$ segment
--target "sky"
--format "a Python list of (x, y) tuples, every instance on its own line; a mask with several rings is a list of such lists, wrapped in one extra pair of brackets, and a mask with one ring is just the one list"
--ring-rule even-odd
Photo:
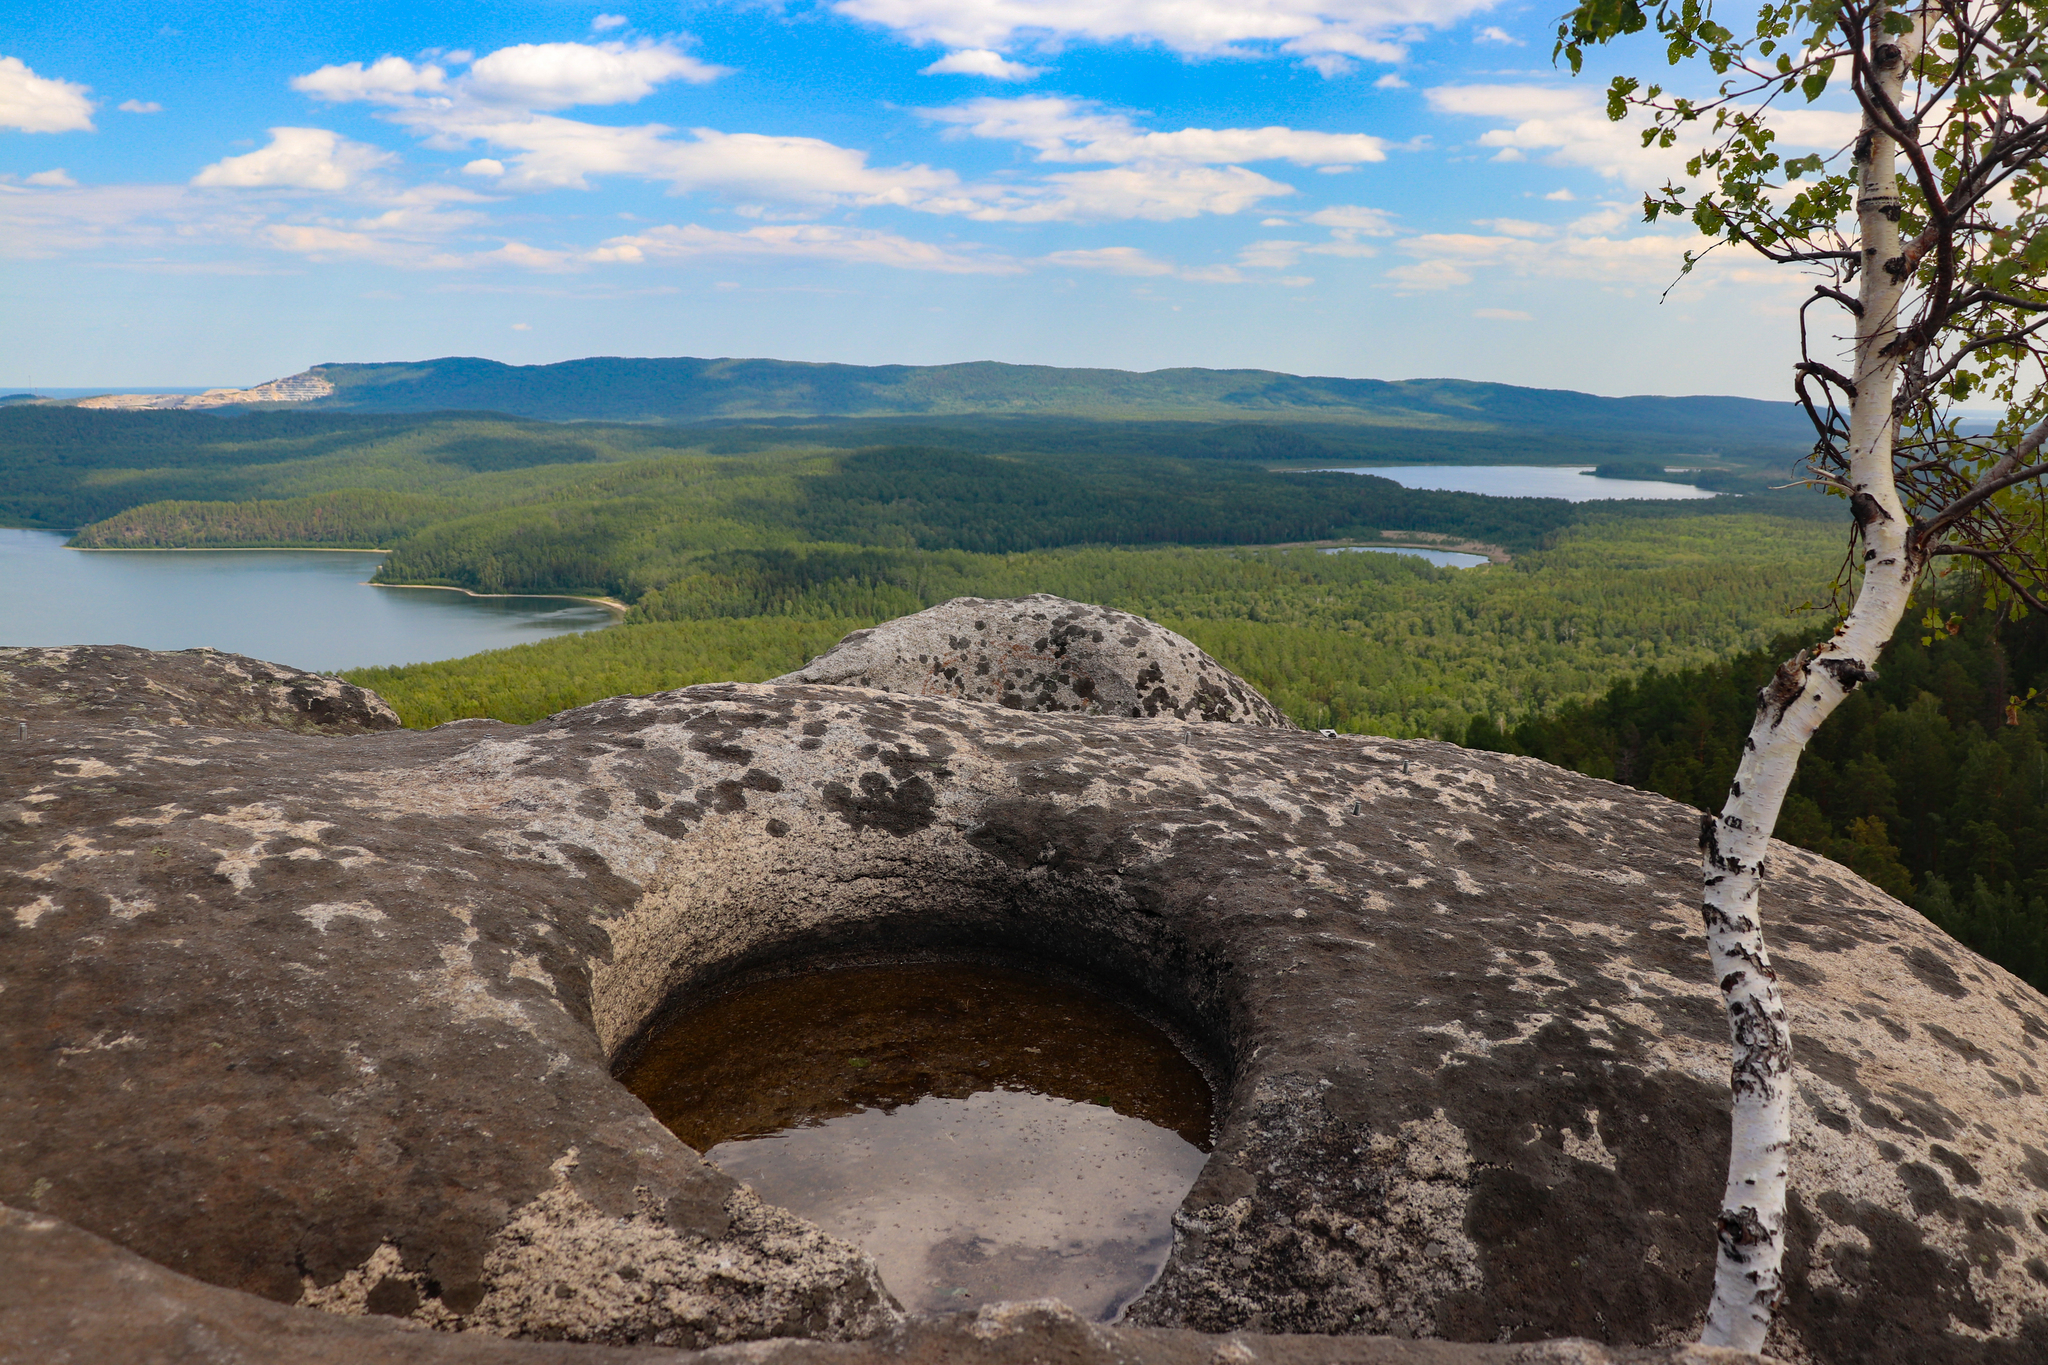
[[(1607, 393), (1788, 395), (1799, 276), (1722, 251), (1671, 290), (1691, 229), (1641, 223), (1641, 194), (1680, 170), (1686, 149), (1649, 151), (1602, 112), (1605, 77), (1619, 70), (1666, 76), (1653, 41), (1601, 53), (1576, 80), (1550, 63), (1559, 0), (1533, 6), (1470, 0), (809, 0), (590, 5), (542, 0), (324, 5), (100, 0), (86, 9), (38, 0), (0, 32), (0, 387), (249, 386), (321, 363), (476, 355), (524, 365), (595, 355), (755, 356), (868, 364), (985, 360), (1146, 370), (1187, 365), (1390, 379), (1452, 377)], [(1791, 130), (1826, 152), (1845, 142), (1843, 115), (1811, 112)]]

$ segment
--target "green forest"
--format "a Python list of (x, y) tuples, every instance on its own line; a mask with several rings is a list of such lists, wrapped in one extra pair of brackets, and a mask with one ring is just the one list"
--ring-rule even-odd
[(816, 546), (777, 551), (735, 551), (707, 557), (693, 574), (643, 596), (622, 626), (453, 661), (351, 672), (350, 678), (383, 693), (412, 726), (479, 714), (519, 723), (621, 692), (643, 693), (705, 680), (758, 680), (795, 669), (847, 631), (960, 596), (1006, 597), (1041, 591), (1140, 613), (1188, 636), (1263, 690), (1301, 725), (1351, 732), (1462, 737), (1478, 715), (1500, 722), (1590, 695), (1648, 666), (1684, 667), (1724, 658), (1779, 634), (1839, 557), (1839, 532), (1814, 522), (1744, 515), (1651, 519), (1593, 516), (1510, 565), (1445, 570), (1405, 555), (1284, 550), (1077, 548), (990, 555)]
[[(1803, 759), (1775, 832), (1778, 837), (1833, 858), (1919, 910), (1963, 942), (2040, 988), (2048, 989), (2048, 690), (2048, 617), (2015, 618), (1986, 608), (1977, 595), (1960, 590), (1943, 596), (1940, 628), (1906, 626), (1883, 658), (1878, 678), (1851, 695), (1819, 731)], [(1784, 659), (1825, 632), (1810, 629), (1712, 664), (1672, 669), (1663, 665), (1617, 682), (1596, 699), (1576, 700), (1506, 726), (1475, 717), (1463, 736), (1467, 746), (1526, 754), (1712, 810), (1721, 807), (1754, 712), (1756, 691)]]
[[(1758, 681), (1823, 617), (1810, 607), (1844, 554), (1839, 505), (1818, 496), (1758, 491), (1767, 471), (1606, 458), (1601, 472), (1741, 490), (1742, 501), (1583, 504), (1408, 490), (1389, 480), (1301, 467), (1344, 441), (1342, 427), (1069, 419), (753, 421), (706, 425), (555, 424), (474, 413), (132, 413), (10, 407), (0, 411), (0, 522), (77, 528), (78, 546), (364, 546), (390, 550), (377, 581), (619, 598), (631, 608), (620, 627), (462, 659), (353, 672), (417, 727), (475, 715), (522, 723), (608, 696), (787, 673), (857, 628), (954, 598), (1047, 592), (1135, 611), (1184, 633), (1259, 687), (1304, 727), (1452, 740), (1527, 753), (1703, 806), (1719, 805)], [(2048, 824), (2039, 815), (2048, 767), (2034, 687), (2048, 688), (2048, 629), (1964, 609), (1957, 634), (1897, 645), (1881, 679), (1851, 700), (1820, 734), (1778, 832), (1846, 863), (2037, 984), (2048, 984)], [(1499, 546), (1513, 562), (1451, 571), (1400, 555), (1325, 552), (1304, 543), (1420, 540)]]

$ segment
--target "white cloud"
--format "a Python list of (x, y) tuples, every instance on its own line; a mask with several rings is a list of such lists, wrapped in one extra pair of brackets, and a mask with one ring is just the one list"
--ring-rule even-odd
[[(678, 192), (713, 191), (748, 202), (804, 208), (891, 205), (943, 212), (972, 208), (972, 201), (958, 197), (958, 178), (952, 172), (914, 165), (883, 169), (868, 165), (865, 153), (818, 139), (724, 132), (708, 128), (690, 129), (687, 141), (663, 125), (615, 127), (538, 114), (493, 121), (453, 116), (410, 121), (446, 139), (483, 141), (512, 154), (492, 160), (502, 168), (501, 186), (508, 189), (587, 188), (591, 176), (619, 175), (666, 182)], [(498, 174), (473, 161), (476, 174)]]
[(383, 253), (384, 245), (371, 235), (316, 225), (276, 224), (265, 228), (265, 234), (272, 243), (282, 249), (325, 258), (375, 256)]
[(1392, 236), (1397, 231), (1392, 224), (1392, 215), (1384, 210), (1362, 206), (1331, 206), (1306, 216), (1307, 222), (1355, 234), (1373, 236)]
[(1390, 72), (1383, 75), (1374, 81), (1374, 87), (1378, 89), (1404, 89), (1409, 88), (1409, 83), (1397, 73)]
[(791, 208), (808, 213), (828, 208), (894, 205), (941, 213), (965, 211), (986, 200), (961, 197), (957, 175), (925, 166), (872, 167), (863, 152), (816, 139), (692, 129), (685, 136), (662, 124), (623, 126), (597, 124), (543, 112), (564, 105), (631, 102), (669, 79), (710, 80), (721, 72), (666, 44), (563, 43), (502, 48), (481, 58), (460, 78), (386, 57), (365, 70), (358, 64), (324, 67), (294, 82), (301, 90), (334, 100), (363, 100), (386, 106), (388, 117), (443, 151), (483, 143), (494, 153), (469, 161), (464, 173), (494, 179), (503, 190), (588, 189), (593, 177), (622, 176), (668, 183), (676, 192), (714, 191), (740, 200), (744, 209)]
[(1055, 174), (1041, 185), (1011, 189), (995, 202), (968, 209), (968, 216), (985, 221), (1043, 222), (1143, 219), (1166, 222), (1206, 214), (1230, 215), (1258, 205), (1262, 199), (1293, 194), (1293, 188), (1238, 166), (1223, 167), (1136, 165), (1097, 171)]
[(630, 20), (625, 16), (605, 13), (601, 13), (592, 20), (590, 27), (593, 32), (604, 32), (628, 26)]
[(1523, 40), (1514, 37), (1498, 26), (1489, 25), (1481, 28), (1474, 35), (1475, 43), (1522, 46), (1526, 45)]
[(1512, 237), (1536, 239), (1555, 236), (1559, 230), (1551, 225), (1525, 220), (1502, 217), (1498, 218), (1474, 220), (1474, 225), (1490, 229), (1496, 233)]
[[(1548, 85), (1471, 85), (1432, 88), (1425, 93), (1431, 108), (1438, 113), (1481, 118), (1513, 126), (1490, 128), (1477, 138), (1478, 145), (1495, 149), (1495, 161), (1513, 162), (1539, 155), (1547, 164), (1580, 167), (1638, 189), (1681, 175), (1683, 166), (1695, 149), (1682, 142), (1670, 149), (1643, 147), (1639, 124), (1608, 120), (1602, 96), (1585, 88)], [(1832, 111), (1799, 109), (1774, 112), (1772, 125), (1780, 131), (1780, 146), (1832, 150), (1854, 139), (1856, 116)]]
[(45, 187), (77, 188), (78, 182), (62, 168), (56, 168), (31, 174), (24, 178), (24, 184)]
[(0, 127), (27, 132), (93, 131), (92, 102), (87, 98), (89, 87), (64, 80), (39, 76), (17, 57), (0, 57)]
[(595, 263), (638, 264), (649, 261), (713, 258), (768, 258), (817, 261), (952, 273), (1017, 273), (1022, 268), (1013, 261), (968, 251), (954, 250), (888, 233), (825, 225), (779, 225), (758, 227), (740, 232), (721, 231), (693, 224), (660, 226), (644, 232), (610, 239), (582, 258)]
[(511, 330), (518, 331), (531, 331), (531, 325), (523, 322), (520, 322), (511, 324)]
[[(580, 105), (613, 105), (641, 100), (662, 84), (677, 78), (700, 84), (714, 80), (726, 70), (697, 60), (669, 42), (522, 44), (501, 48), (475, 60), (466, 75), (452, 78), (436, 63), (416, 65), (402, 58), (387, 55), (366, 67), (360, 62), (326, 66), (291, 80), (291, 88), (331, 102), (367, 101), (403, 109), (452, 109), (464, 105), (487, 105), (502, 109), (548, 110)], [(432, 105), (425, 96), (445, 97)]]
[(1167, 276), (1175, 274), (1177, 269), (1173, 264), (1156, 258), (1136, 247), (1106, 247), (1056, 252), (1043, 258), (1044, 263), (1058, 267), (1097, 270), (1128, 276)]
[(1568, 188), (1561, 188), (1541, 196), (1547, 201), (1558, 202), (1574, 202), (1577, 198)]
[(664, 82), (678, 78), (695, 83), (709, 83), (727, 70), (701, 62), (668, 43), (645, 41), (632, 45), (616, 42), (594, 45), (576, 43), (522, 44), (496, 50), (474, 62), (464, 82), (467, 92), (480, 100), (525, 109), (556, 109), (579, 105), (609, 105), (639, 101)]
[(1418, 40), (1426, 27), (1446, 27), (1492, 6), (1492, 0), (1115, 0), (835, 0), (838, 12), (890, 29), (911, 40), (956, 49), (1013, 49), (1022, 41), (1150, 42), (1182, 53), (1287, 54), (1331, 77), (1349, 69), (1354, 58), (1389, 63), (1403, 59), (1406, 43)]
[(1387, 278), (1409, 291), (1433, 291), (1471, 284), (1472, 276), (1458, 265), (1444, 259), (1429, 259), (1410, 265), (1396, 267), (1387, 271)]
[(1523, 277), (1562, 278), (1613, 284), (1664, 284), (1676, 277), (1686, 248), (1699, 242), (1695, 236), (1664, 232), (1620, 239), (1582, 230), (1576, 224), (1562, 235), (1543, 240), (1504, 234), (1425, 234), (1399, 241), (1399, 250), (1417, 259), (1414, 264), (1389, 270), (1388, 277), (1410, 290), (1450, 288), (1470, 283), (1477, 270), (1496, 270)]
[(162, 104), (152, 101), (145, 101), (134, 99), (128, 99), (116, 106), (119, 111), (137, 114), (154, 114), (162, 111)]
[(1247, 269), (1285, 269), (1294, 265), (1309, 244), (1291, 240), (1272, 239), (1253, 242), (1239, 251), (1238, 264)]
[(190, 183), (205, 187), (288, 188), (339, 191), (359, 186), (372, 171), (397, 159), (393, 154), (365, 144), (353, 142), (332, 131), (315, 128), (279, 127), (270, 129), (271, 144), (246, 155), (226, 158), (201, 170)]
[(1042, 69), (1005, 59), (1000, 53), (984, 48), (976, 48), (952, 52), (921, 69), (920, 74), (957, 74), (976, 75), (1006, 81), (1021, 81), (1031, 79), (1042, 73)]
[[(1056, 252), (1040, 259), (1040, 264), (1060, 268), (1090, 270), (1137, 278), (1175, 278), (1197, 283), (1236, 284), (1259, 282), (1244, 275), (1240, 267), (1252, 269), (1278, 269), (1292, 263), (1292, 255), (1282, 249), (1299, 244), (1286, 243), (1256, 243), (1241, 254), (1238, 263), (1185, 267), (1153, 256), (1136, 247), (1109, 247)], [(1292, 288), (1314, 283), (1311, 277), (1294, 276), (1264, 281)]]
[(985, 97), (950, 107), (923, 111), (925, 116), (977, 137), (1018, 142), (1033, 148), (1043, 162), (1173, 162), (1205, 164), (1282, 160), (1305, 166), (1342, 166), (1386, 160), (1385, 140), (1368, 134), (1337, 134), (1283, 127), (1207, 129), (1193, 128), (1162, 132), (1140, 130), (1123, 114), (1104, 111), (1089, 103), (1055, 96), (1006, 99)]
[(1499, 308), (1480, 308), (1472, 310), (1472, 316), (1479, 319), (1499, 321), (1533, 321), (1532, 315), (1524, 311)]
[(290, 88), (329, 102), (374, 101), (384, 102), (446, 88), (446, 71), (431, 63), (419, 66), (397, 56), (386, 56), (366, 67), (360, 62), (326, 66), (290, 80)]

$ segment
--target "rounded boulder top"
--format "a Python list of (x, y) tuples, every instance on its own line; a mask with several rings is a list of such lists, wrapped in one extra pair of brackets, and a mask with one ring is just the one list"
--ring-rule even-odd
[(1298, 729), (1270, 700), (1188, 639), (1136, 615), (1042, 593), (1010, 599), (957, 598), (924, 611), (847, 635), (835, 647), (774, 682), (859, 686), (902, 694), (990, 703), (1028, 712), (1071, 712), (1127, 718), (1171, 718)]

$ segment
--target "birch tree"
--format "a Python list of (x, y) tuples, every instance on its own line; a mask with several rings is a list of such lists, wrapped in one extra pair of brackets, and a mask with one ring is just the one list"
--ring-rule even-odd
[[(1623, 75), (1608, 86), (1609, 116), (1642, 121), (1645, 146), (1698, 148), (1677, 180), (1645, 196), (1645, 218), (1688, 218), (1708, 240), (1683, 268), (1715, 249), (1749, 252), (1815, 276), (1797, 317), (1802, 352), (1790, 385), (1817, 436), (1804, 477), (1844, 499), (1851, 554), (1836, 585), (1839, 620), (1831, 637), (1787, 659), (1764, 688), (1723, 809), (1702, 819), (1703, 918), (1731, 1032), (1732, 1144), (1704, 1342), (1760, 1351), (1782, 1292), (1793, 1045), (1783, 999), (1764, 944), (1759, 907), (1768, 840), (1808, 739), (1849, 693), (1872, 676), (1927, 573), (1969, 564), (1990, 592), (2023, 610), (2044, 608), (2044, 363), (2048, 261), (2048, 119), (2043, 112), (2048, 0), (1794, 0), (1741, 11), (1742, 33), (1717, 19), (1712, 0), (1586, 0), (1561, 20), (1557, 51), (1577, 74), (1589, 47), (1652, 29), (1672, 66), (1699, 69), (1709, 94), (1683, 94)], [(1846, 105), (1856, 130), (1835, 153), (1785, 158), (1776, 148), (1786, 112)], [(1994, 409), (1995, 420), (1965, 422), (1962, 408)]]

